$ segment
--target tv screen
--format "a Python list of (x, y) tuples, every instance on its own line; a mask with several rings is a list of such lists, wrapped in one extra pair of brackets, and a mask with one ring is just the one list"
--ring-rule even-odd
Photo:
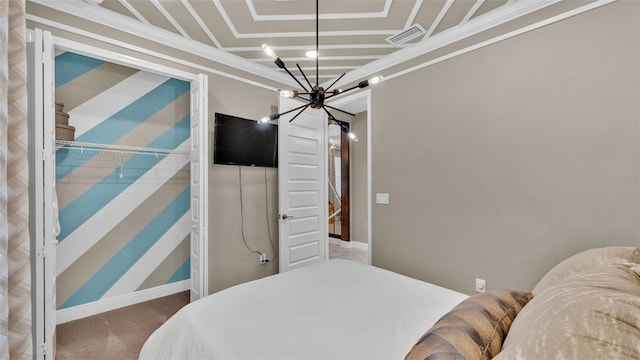
[(269, 123), (260, 123), (256, 121), (219, 113), (215, 113), (214, 130), (214, 137), (213, 160), (213, 164), (236, 165), (270, 167), (277, 167), (278, 161), (277, 143), (278, 135), (277, 125)]

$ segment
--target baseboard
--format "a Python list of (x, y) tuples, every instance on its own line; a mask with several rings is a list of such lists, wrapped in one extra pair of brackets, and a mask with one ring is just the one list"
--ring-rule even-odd
[(344, 248), (354, 248), (368, 251), (369, 248), (368, 243), (364, 243), (355, 241), (343, 241), (339, 239), (331, 237), (328, 237), (329, 241), (329, 243), (334, 245), (338, 245)]
[(106, 299), (59, 310), (56, 311), (56, 324), (60, 324), (98, 314), (108, 311), (139, 303), (161, 297), (170, 295), (190, 289), (190, 279), (160, 286)]

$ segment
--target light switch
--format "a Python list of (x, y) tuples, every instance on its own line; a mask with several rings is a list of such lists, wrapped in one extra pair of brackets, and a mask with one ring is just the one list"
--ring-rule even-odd
[(389, 194), (387, 193), (376, 193), (376, 203), (379, 204), (389, 204)]

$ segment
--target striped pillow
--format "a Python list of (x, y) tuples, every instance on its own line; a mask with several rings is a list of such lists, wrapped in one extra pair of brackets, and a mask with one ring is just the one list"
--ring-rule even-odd
[(515, 290), (493, 290), (485, 293), (476, 294), (463, 301), (446, 314), (427, 331), (413, 347), (404, 359), (409, 360), (462, 360), (491, 359), (500, 351), (504, 339), (513, 320), (521, 309), (533, 297), (530, 292)]

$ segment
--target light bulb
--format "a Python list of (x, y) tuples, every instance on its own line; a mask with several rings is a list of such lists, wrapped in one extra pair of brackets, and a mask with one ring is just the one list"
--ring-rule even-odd
[(266, 44), (263, 44), (262, 47), (266, 54), (268, 54), (275, 62), (278, 57), (274, 51)]
[(306, 50), (305, 56), (308, 58), (317, 58), (319, 55), (319, 53), (314, 50), (308, 50), (307, 52)]
[(294, 90), (281, 90), (280, 92), (280, 96), (284, 97), (293, 98), (297, 96), (298, 94), (298, 92)]
[(369, 80), (368, 80), (371, 85), (375, 84), (380, 82), (383, 78), (382, 76), (377, 76), (375, 77), (374, 77)]
[(348, 135), (348, 137), (352, 140), (356, 142), (358, 141), (358, 139), (355, 133), (351, 132), (349, 132)]
[(266, 117), (264, 117), (258, 120), (258, 123), (266, 123), (270, 121), (270, 119), (267, 115)]

